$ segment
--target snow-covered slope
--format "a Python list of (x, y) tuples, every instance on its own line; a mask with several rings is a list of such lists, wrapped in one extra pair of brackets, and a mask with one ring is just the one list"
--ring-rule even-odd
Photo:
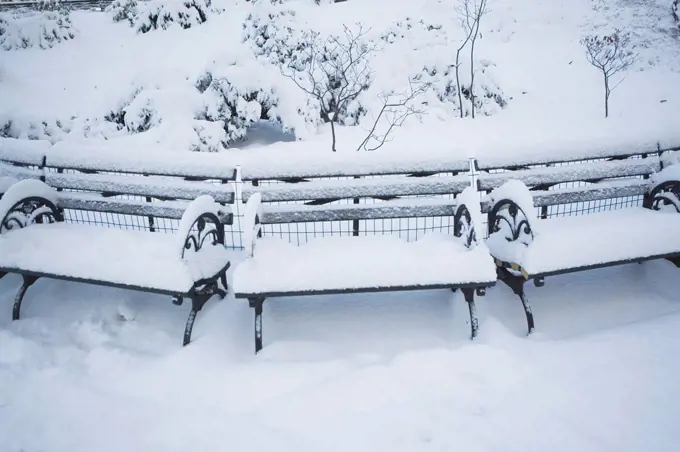
[[(313, 0), (290, 0), (279, 3), (214, 0), (206, 22), (184, 30), (179, 24), (141, 34), (126, 21), (114, 22), (111, 14), (81, 11), (70, 14), (74, 39), (58, 43), (50, 49), (33, 48), (0, 52), (0, 134), (24, 138), (44, 138), (54, 141), (105, 138), (126, 148), (176, 150), (215, 150), (273, 144), (316, 152), (331, 151), (328, 125), (320, 124), (318, 105), (278, 69), (257, 45), (263, 32), (271, 38), (269, 43), (295, 45), (310, 29), (324, 36), (341, 34), (343, 24), (356, 31), (360, 21), (366, 29), (365, 41), (377, 46), (369, 61), (375, 81), (353, 104), (350, 125), (339, 130), (338, 151), (355, 151), (381, 106), (380, 95), (407, 89), (409, 77), (433, 84), (416, 102), (423, 114), (410, 117), (380, 152), (398, 149), (464, 147), (468, 142), (490, 141), (520, 148), (528, 142), (542, 144), (565, 140), (590, 141), (625, 136), (663, 137), (676, 130), (680, 104), (680, 46), (670, 10), (662, 0), (643, 2), (632, 0), (489, 0), (489, 13), (483, 17), (475, 53), (477, 95), (483, 100), (475, 120), (458, 118), (457, 97), (449, 92), (455, 84), (455, 52), (463, 37), (457, 0), (417, 0), (406, 2), (369, 0), (314, 4)], [(591, 32), (604, 33), (616, 26), (632, 33), (640, 58), (611, 96), (611, 118), (603, 119), (601, 74), (587, 63), (579, 38)], [(460, 70), (462, 84), (469, 83), (469, 58), (464, 50)], [(263, 116), (277, 122), (284, 132), (257, 123)], [(303, 143), (289, 143), (294, 138), (303, 139)]]

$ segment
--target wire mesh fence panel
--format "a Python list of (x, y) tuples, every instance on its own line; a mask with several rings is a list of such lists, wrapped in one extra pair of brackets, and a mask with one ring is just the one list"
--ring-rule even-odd
[[(312, 239), (327, 236), (341, 236), (394, 234), (408, 241), (418, 240), (427, 232), (454, 233), (453, 208), (450, 216), (431, 217), (371, 219), (270, 224), (263, 225), (263, 234), (284, 239), (296, 245), (301, 245)], [(391, 178), (428, 181), (432, 178), (466, 175), (473, 187), (481, 174), (513, 173), (510, 169), (496, 168), (481, 172), (472, 166), (470, 172), (458, 173), (446, 172), (411, 178), (408, 174), (310, 178), (295, 183), (277, 180), (251, 181), (229, 181), (236, 196), (234, 204), (226, 207), (234, 212), (233, 225), (225, 225), (225, 241), (228, 248), (237, 249), (243, 248), (243, 218), (244, 206), (239, 195), (244, 189), (251, 191), (269, 187), (302, 187), (306, 184), (321, 181), (346, 181), (350, 187), (352, 180), (378, 178), (389, 183)], [(150, 230), (161, 233), (176, 232), (180, 224), (178, 219), (73, 209), (64, 209), (65, 221), (76, 223), (82, 223), (136, 230)], [(641, 206), (644, 196), (637, 195), (539, 207), (535, 211), (536, 217), (549, 218), (589, 214), (594, 212)], [(394, 197), (377, 197), (365, 196), (357, 198), (333, 199), (313, 199), (290, 201), (267, 201), (264, 206), (307, 205), (311, 209), (337, 205), (376, 204), (391, 201)], [(522, 170), (579, 165), (607, 161), (606, 157), (585, 160), (523, 166)], [(117, 194), (104, 198), (111, 200), (117, 199), (147, 203), (163, 202), (157, 198), (125, 194)], [(586, 187), (593, 183), (585, 181), (559, 183), (548, 187), (547, 191)], [(455, 193), (397, 196), (401, 200), (424, 198), (433, 199), (455, 199)], [(145, 177), (138, 174), (119, 172), (98, 171), (97, 174), (107, 174), (140, 178)], [(605, 182), (627, 179), (639, 180), (649, 176), (606, 177)], [(54, 168), (43, 168), (49, 172), (85, 174), (77, 170), (62, 170)], [(626, 157), (634, 159), (660, 155), (657, 152)], [(225, 184), (223, 180), (212, 179), (201, 181), (217, 185)], [(85, 190), (65, 188), (59, 190), (66, 192), (89, 192)], [(485, 196), (486, 192), (479, 192), (480, 202)]]
[[(162, 233), (173, 233), (177, 231), (180, 223), (179, 219), (142, 215), (133, 215), (99, 211), (72, 209), (64, 209), (64, 220), (73, 223), (78, 223), (132, 230), (145, 230)], [(225, 231), (225, 245), (232, 249), (242, 249), (240, 225), (224, 225)], [(163, 201), (154, 197), (125, 194), (106, 196), (106, 200), (115, 200), (136, 201), (142, 203), (155, 203)], [(63, 174), (87, 174), (80, 171), (71, 169), (62, 169), (49, 167), (44, 169), (48, 172)], [(98, 171), (97, 174), (105, 175), (128, 176), (132, 178), (141, 178), (145, 177), (134, 173), (105, 171)], [(69, 188), (57, 189), (62, 192), (85, 193), (98, 193), (92, 191)], [(216, 185), (222, 185), (224, 181), (213, 179), (204, 181)], [(231, 212), (233, 206), (227, 206)], [(169, 180), (176, 179), (169, 176)]]
[[(564, 204), (536, 207), (535, 214), (537, 218), (551, 218), (581, 215), (618, 209), (643, 206), (644, 195), (635, 195), (610, 198)], [(521, 168), (528, 169), (559, 167), (609, 161), (609, 158), (595, 158), (565, 162), (559, 162), (547, 164), (528, 165)], [(580, 188), (595, 185), (591, 182), (581, 181), (559, 183), (546, 188), (550, 191)], [(613, 177), (606, 178), (604, 182), (630, 179), (641, 180), (649, 177), (645, 175), (637, 176)], [(651, 156), (659, 156), (659, 152), (653, 152), (628, 156), (627, 159), (642, 159)], [(495, 168), (484, 172), (490, 174), (508, 173), (514, 171), (501, 168)], [(474, 184), (482, 172), (474, 169), (471, 175)], [(483, 216), (485, 233), (487, 233), (487, 217)], [(480, 191), (480, 201), (488, 194)]]
[[(264, 235), (276, 236), (297, 245), (305, 243), (310, 239), (327, 236), (341, 236), (395, 234), (409, 241), (416, 240), (428, 231), (438, 231), (453, 232), (453, 211), (450, 217), (397, 218), (336, 221), (310, 222), (274, 224), (264, 224), (262, 230)], [(313, 199), (301, 201), (273, 201), (263, 203), (270, 206), (293, 205), (302, 205), (309, 204), (329, 206), (335, 205), (376, 204), (389, 201), (375, 197), (362, 197), (323, 201)], [(359, 179), (379, 179), (388, 181), (392, 178), (404, 179), (405, 174), (399, 175), (376, 175), (341, 177), (326, 177), (306, 179), (311, 182), (316, 181), (341, 180), (350, 182)], [(425, 198), (454, 199), (456, 194), (428, 195), (416, 195), (398, 196), (399, 200)], [(257, 181), (257, 187), (285, 186), (292, 183), (276, 180)], [(455, 173), (448, 172), (422, 177), (427, 178), (453, 176)], [(237, 201), (237, 217), (242, 218), (241, 212), (243, 208)], [(251, 186), (252, 182), (239, 182), (245, 185)], [(295, 184), (304, 184), (307, 182), (298, 182)]]

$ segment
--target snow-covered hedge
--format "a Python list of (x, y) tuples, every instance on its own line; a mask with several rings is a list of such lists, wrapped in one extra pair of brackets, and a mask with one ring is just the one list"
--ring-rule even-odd
[[(262, 120), (269, 121), (279, 124), (285, 132), (293, 132), (297, 138), (304, 138), (312, 131), (316, 129), (319, 115), (318, 106), (309, 100), (278, 73), (276, 68), (256, 63), (242, 65), (230, 65), (207, 72), (196, 81), (196, 89), (202, 93), (203, 106), (194, 123), (194, 128), (202, 144), (196, 150), (213, 151), (228, 147), (235, 142), (246, 138), (249, 127)], [(220, 125), (218, 130), (214, 124)]]
[(116, 0), (105, 9), (115, 22), (125, 21), (142, 33), (160, 29), (166, 29), (178, 25), (185, 29), (205, 23), (211, 15), (221, 12), (213, 7), (211, 0), (153, 0), (142, 2), (135, 0)]
[[(260, 59), (278, 67), (290, 78), (295, 78), (304, 89), (296, 88), (302, 91), (306, 91), (309, 101), (318, 104), (321, 97), (320, 93), (327, 93), (323, 100), (327, 107), (333, 104), (333, 100), (325, 97), (333, 97), (335, 91), (342, 89), (334, 87), (333, 74), (329, 74), (336, 60), (339, 61), (347, 55), (342, 55), (343, 50), (338, 43), (348, 44), (345, 36), (324, 36), (297, 22), (296, 13), (292, 10), (273, 8), (263, 8), (248, 15), (243, 25), (243, 41), (250, 45), (255, 55)], [(367, 112), (359, 97), (345, 104), (338, 113), (336, 122), (345, 125), (357, 125), (359, 121)], [(329, 122), (329, 112), (318, 107), (319, 121)], [(366, 71), (363, 75), (367, 80), (358, 82), (365, 82), (366, 90), (370, 84), (370, 71)], [(355, 42), (357, 46), (371, 43)]]
[[(492, 76), (493, 65), (488, 61), (482, 60), (477, 63), (474, 84), (474, 93), (475, 113), (490, 116), (507, 106), (508, 100)], [(426, 66), (421, 73), (415, 75), (415, 80), (429, 84), (431, 90), (441, 102), (452, 105), (455, 114), (459, 113), (459, 100), (457, 90), (455, 67), (455, 63), (446, 63)], [(471, 96), (469, 72), (463, 69), (458, 72), (461, 79), (461, 93), (463, 101), (463, 113), (466, 117), (471, 115), (471, 106), (470, 102)]]
[(61, 42), (72, 39), (76, 36), (76, 31), (72, 26), (68, 11), (42, 11), (20, 14), (0, 13), (0, 49), (7, 51), (35, 47), (43, 49), (51, 48)]

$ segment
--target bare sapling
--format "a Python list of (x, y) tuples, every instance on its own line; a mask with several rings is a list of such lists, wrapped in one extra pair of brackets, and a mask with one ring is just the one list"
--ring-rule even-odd
[(602, 73), (604, 86), (604, 96), (605, 118), (609, 117), (609, 100), (612, 92), (625, 78), (624, 76), (612, 85), (612, 77), (621, 72), (627, 70), (635, 61), (638, 55), (633, 52), (633, 47), (630, 41), (630, 35), (617, 29), (611, 34), (602, 36), (594, 35), (589, 35), (583, 38), (581, 42), (585, 49), (588, 62)]

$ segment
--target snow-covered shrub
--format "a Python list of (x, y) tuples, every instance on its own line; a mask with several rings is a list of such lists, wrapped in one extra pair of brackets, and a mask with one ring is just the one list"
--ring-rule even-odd
[[(206, 80), (210, 80), (208, 87), (204, 90), (205, 108), (197, 119), (209, 122), (219, 122), (224, 130), (224, 134), (218, 137), (225, 149), (233, 141), (244, 139), (249, 126), (263, 119), (270, 119), (269, 110), (277, 104), (278, 100), (271, 87), (240, 86), (223, 77), (215, 78), (210, 74), (205, 74), (197, 84), (197, 88), (201, 84), (205, 85)], [(210, 133), (212, 142), (216, 140), (216, 134)], [(206, 124), (200, 124), (204, 130)], [(214, 132), (214, 129), (207, 131)]]
[(267, 10), (263, 9), (247, 16), (243, 24), (243, 41), (251, 46), (255, 55), (275, 64), (290, 64), (300, 52), (304, 51), (309, 43), (309, 33), (298, 29), (295, 10)]
[(106, 13), (110, 15), (114, 22), (126, 21), (140, 32), (145, 33), (153, 30), (169, 28), (176, 25), (186, 29), (205, 23), (211, 15), (221, 12), (212, 6), (212, 0), (153, 0), (142, 2), (135, 0), (114, 0), (106, 9)]
[(50, 11), (34, 12), (20, 15), (0, 14), (0, 48), (7, 51), (35, 47), (43, 49), (50, 48), (63, 41), (73, 39), (77, 32), (72, 26), (68, 11)]
[(110, 15), (115, 23), (116, 22), (127, 21), (132, 27), (135, 23), (138, 16), (138, 4), (137, 0), (114, 0), (105, 10), (106, 14)]
[(298, 90), (291, 81), (282, 76), (278, 68), (260, 61), (251, 60), (236, 62), (222, 66), (213, 67), (196, 80), (195, 87), (202, 99), (202, 107), (195, 117), (193, 127), (199, 139), (199, 143), (193, 148), (203, 151), (214, 151), (227, 148), (236, 142), (247, 138), (248, 128), (261, 121), (267, 121), (279, 125), (284, 133), (292, 133), (300, 140), (315, 130), (319, 122), (319, 106)]
[(144, 33), (158, 29), (166, 29), (178, 25), (185, 29), (205, 23), (211, 15), (217, 12), (212, 6), (211, 0), (151, 0), (138, 6), (137, 11), (137, 15), (134, 24), (138, 31)]
[(35, 9), (41, 11), (55, 11), (63, 8), (64, 6), (62, 0), (39, 0), (35, 6)]
[[(474, 91), (475, 111), (486, 116), (492, 115), (507, 106), (508, 99), (493, 78), (491, 73), (493, 66), (490, 62), (483, 60), (477, 63), (478, 69), (475, 78)], [(455, 63), (430, 65), (423, 68), (422, 72), (414, 76), (415, 80), (429, 84), (431, 90), (439, 101), (452, 106), (455, 112), (459, 110), (459, 101), (457, 93)], [(460, 71), (461, 79), (461, 90), (464, 101), (463, 110), (465, 116), (469, 116), (471, 112), (470, 100), (471, 96), (469, 79), (462, 79), (470, 75), (465, 71)]]
[[(291, 10), (270, 8), (249, 15), (244, 23), (243, 42), (250, 44), (256, 56), (279, 67), (313, 102), (319, 105), (319, 120), (355, 126), (366, 112), (366, 108), (362, 105), (359, 94), (367, 90), (372, 78), (368, 58), (372, 50), (372, 44), (365, 36), (363, 31), (347, 29), (343, 36), (323, 36), (319, 33), (300, 26), (296, 21), (296, 13)], [(358, 52), (362, 57), (348, 66), (344, 73), (340, 73), (339, 68), (348, 63), (350, 45), (352, 52)]]
[(673, 18), (675, 23), (679, 26), (680, 26), (680, 0), (674, 0), (672, 4), (672, 16)]
[(415, 38), (432, 43), (446, 43), (448, 38), (443, 25), (426, 22), (423, 19), (416, 21), (408, 17), (403, 20), (395, 23), (380, 35), (380, 39), (387, 43), (392, 44), (404, 39), (409, 39), (413, 40)]

